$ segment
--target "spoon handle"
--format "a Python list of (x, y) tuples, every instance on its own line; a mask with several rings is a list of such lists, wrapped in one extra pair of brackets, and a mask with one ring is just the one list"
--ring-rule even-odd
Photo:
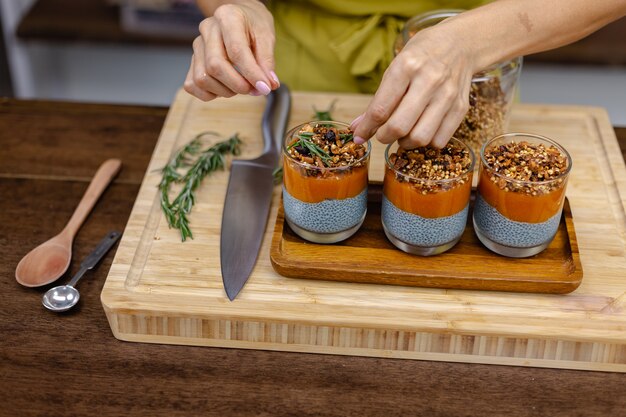
[(111, 181), (119, 171), (121, 167), (121, 161), (118, 159), (110, 159), (102, 163), (92, 180), (81, 200), (63, 231), (63, 233), (67, 233), (72, 237), (74, 236), (88, 215), (103, 192)]
[(92, 269), (106, 254), (114, 245), (122, 234), (116, 231), (113, 231), (108, 233), (106, 237), (102, 239), (96, 247), (82, 262), (78, 271), (67, 285), (74, 287), (76, 284), (88, 270)]

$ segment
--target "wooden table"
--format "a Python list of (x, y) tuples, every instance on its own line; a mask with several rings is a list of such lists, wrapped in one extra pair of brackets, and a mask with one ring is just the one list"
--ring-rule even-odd
[[(33, 247), (59, 232), (70, 216), (97, 167), (105, 158), (118, 157), (125, 163), (122, 171), (77, 235), (70, 272), (74, 274), (80, 261), (108, 230), (124, 228), (167, 110), (160, 108), (4, 100), (0, 100), (0, 290), (4, 294), (0, 315), (0, 415), (127, 415), (140, 416), (227, 415), (368, 416), (442, 415), (573, 416), (622, 416), (626, 407), (626, 374), (323, 355), (130, 343), (120, 342), (112, 336), (98, 297), (113, 258), (110, 253), (99, 267), (80, 282), (81, 304), (75, 311), (59, 316), (45, 310), (39, 302), (46, 288), (30, 289), (19, 286), (14, 279), (14, 270), (20, 258)], [(626, 153), (626, 129), (616, 129), (624, 157)]]

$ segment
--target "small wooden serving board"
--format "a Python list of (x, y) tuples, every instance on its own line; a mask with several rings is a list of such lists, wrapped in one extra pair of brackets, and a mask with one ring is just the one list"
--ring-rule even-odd
[(333, 245), (315, 244), (300, 238), (285, 222), (283, 204), (279, 206), (270, 253), (273, 268), (285, 277), (440, 288), (549, 293), (569, 293), (579, 287), (583, 275), (569, 202), (566, 198), (560, 224), (554, 239), (542, 253), (532, 257), (520, 259), (508, 258), (495, 254), (482, 245), (474, 233), (470, 210), (465, 231), (460, 240), (451, 250), (436, 256), (424, 257), (407, 254), (398, 249), (386, 238), (381, 221), (381, 207), (382, 185), (370, 183), (368, 191), (368, 206), (366, 218), (358, 232), (347, 240)]
[[(463, 290), (287, 278), (275, 272), (270, 261), (270, 246), (280, 200), (280, 186), (275, 188), (269, 221), (257, 263), (244, 289), (232, 303), (226, 297), (222, 283), (219, 258), (220, 225), (229, 172), (217, 172), (206, 179), (198, 190), (198, 199), (190, 218), (195, 239), (182, 244), (177, 231), (169, 228), (160, 210), (158, 190), (160, 171), (174, 151), (204, 130), (216, 131), (226, 137), (237, 131), (245, 141), (242, 158), (256, 157), (262, 150), (260, 122), (266, 99), (244, 96), (203, 103), (181, 91), (173, 102), (100, 297), (114, 336), (129, 341), (420, 359), (615, 371), (626, 371), (626, 169), (606, 111), (597, 108), (532, 105), (514, 105), (509, 131), (531, 132), (551, 137), (566, 147), (574, 161), (567, 191), (585, 278), (577, 289), (567, 295)], [(335, 119), (349, 121), (364, 111), (371, 98), (365, 95), (293, 93), (290, 127), (311, 119), (313, 107), (324, 108), (337, 98)], [(375, 142), (371, 155), (370, 182), (383, 181), (383, 147)], [(456, 268), (450, 257), (450, 271)]]

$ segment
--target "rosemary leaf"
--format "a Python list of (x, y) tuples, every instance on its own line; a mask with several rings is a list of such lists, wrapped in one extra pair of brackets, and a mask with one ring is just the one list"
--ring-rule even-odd
[(272, 173), (274, 184), (279, 184), (282, 182), (284, 173), (283, 171), (283, 167), (281, 166), (277, 166)]
[(313, 109), (315, 113), (313, 117), (314, 117), (314, 120), (323, 121), (329, 121), (333, 120), (332, 115), (331, 113), (334, 111), (335, 105), (338, 99), (334, 99), (326, 110), (317, 110), (313, 105)]
[(339, 135), (341, 140), (343, 141), (343, 145), (344, 145), (352, 141), (354, 137), (353, 138), (353, 133), (347, 133), (345, 134), (341, 134)]

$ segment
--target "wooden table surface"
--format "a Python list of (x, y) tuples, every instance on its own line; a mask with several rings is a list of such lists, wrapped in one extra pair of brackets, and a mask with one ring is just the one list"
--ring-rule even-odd
[[(24, 254), (62, 229), (100, 163), (108, 157), (122, 158), (124, 167), (77, 235), (70, 273), (76, 272), (80, 261), (109, 230), (123, 230), (166, 113), (164, 108), (25, 101), (0, 99), (0, 291), (4, 294), (0, 314), (0, 416), (60, 415), (147, 416), (227, 415), (360, 416), (378, 415), (395, 416), (417, 415), (440, 416), (500, 415), (515, 416), (619, 416), (626, 411), (626, 374), (387, 359), (131, 343), (121, 342), (113, 338), (98, 298), (113, 258), (112, 253), (80, 282), (81, 302), (77, 309), (65, 315), (55, 315), (41, 307), (41, 296), (48, 287), (37, 289), (23, 288), (14, 281), (14, 268)], [(617, 129), (623, 153), (626, 157), (626, 129)]]

